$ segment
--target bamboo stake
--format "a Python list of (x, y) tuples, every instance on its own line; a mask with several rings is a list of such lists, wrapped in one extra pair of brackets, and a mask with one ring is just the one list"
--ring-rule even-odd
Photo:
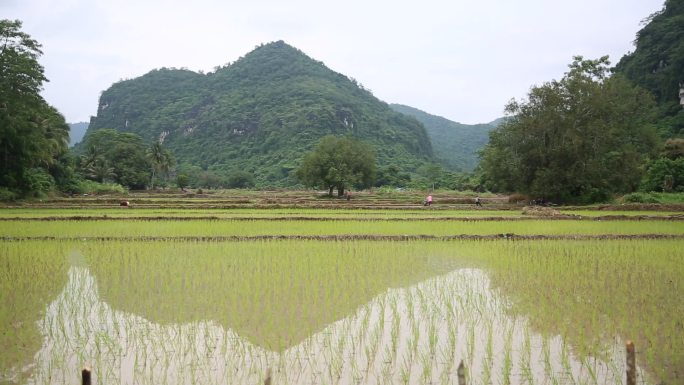
[(626, 385), (636, 385), (636, 369), (635, 354), (635, 350), (634, 345), (632, 341), (627, 341), (626, 346)]
[(464, 365), (462, 359), (457, 369), (458, 383), (460, 385), (466, 385), (466, 381), (465, 370)]
[(91, 385), (91, 371), (89, 367), (84, 367), (82, 371), (82, 385)]

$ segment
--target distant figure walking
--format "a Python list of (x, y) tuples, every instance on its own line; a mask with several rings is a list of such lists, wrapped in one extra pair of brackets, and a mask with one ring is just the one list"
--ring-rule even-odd
[(433, 201), (433, 198), (431, 194), (427, 196), (424, 203), (427, 206), (431, 206)]
[(351, 190), (347, 190), (345, 196), (346, 194), (346, 200), (349, 201), (350, 201), (352, 194)]
[(477, 197), (476, 196), (475, 201), (476, 206), (481, 207), (482, 207), (482, 204), (479, 197)]

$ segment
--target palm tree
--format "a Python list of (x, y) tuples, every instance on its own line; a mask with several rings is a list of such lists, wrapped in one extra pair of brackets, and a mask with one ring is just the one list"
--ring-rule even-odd
[(109, 162), (103, 157), (99, 156), (85, 169), (87, 173), (87, 177), (92, 179), (101, 183), (105, 183), (116, 176), (114, 168), (109, 166)]
[(162, 174), (167, 174), (174, 161), (174, 160), (171, 154), (168, 150), (164, 148), (160, 142), (155, 142), (148, 148), (147, 153), (147, 157), (150, 162), (152, 166), (151, 182), (150, 183), (152, 190), (154, 187), (154, 183), (155, 177), (157, 173)]

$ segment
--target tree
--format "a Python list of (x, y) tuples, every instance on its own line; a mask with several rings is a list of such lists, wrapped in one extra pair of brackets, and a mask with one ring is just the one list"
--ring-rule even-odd
[(684, 43), (684, 0), (666, 0), (663, 9), (649, 16), (643, 28), (637, 33), (634, 52), (625, 55), (618, 63), (615, 70), (624, 75), (636, 84), (650, 91), (655, 97), (658, 103), (657, 124), (659, 132), (664, 139), (670, 137), (680, 137), (684, 135), (684, 110), (680, 104), (679, 92), (680, 84), (684, 83)]
[(0, 20), (0, 185), (25, 193), (31, 193), (31, 187), (47, 185), (34, 183), (36, 175), (44, 175), (39, 169), (46, 171), (55, 163), (57, 158), (68, 150), (69, 128), (61, 114), (55, 109), (47, 104), (39, 94), (46, 79), (43, 68), (37, 61), (41, 54), (40, 45), (27, 34), (20, 31), (22, 23), (17, 20)]
[(83, 146), (85, 153), (81, 155), (80, 172), (84, 177), (101, 182), (112, 181), (132, 189), (144, 189), (149, 180), (151, 165), (146, 156), (146, 148), (141, 137), (132, 133), (124, 133), (111, 129), (102, 129), (87, 134), (83, 141)]
[(304, 156), (301, 167), (297, 171), (297, 176), (304, 184), (314, 187), (319, 186), (327, 188), (331, 197), (335, 188), (338, 190), (338, 196), (344, 195), (345, 189), (354, 186), (358, 188), (366, 187), (371, 185), (375, 176), (375, 155), (371, 147), (355, 139), (347, 137), (330, 136), (323, 137), (313, 151)]
[(254, 186), (254, 177), (250, 174), (244, 171), (237, 171), (232, 173), (227, 177), (226, 181), (227, 187), (232, 188), (249, 188)]
[(150, 185), (153, 190), (154, 186), (155, 174), (166, 175), (175, 162), (169, 150), (165, 149), (160, 142), (156, 141), (147, 149), (147, 157), (152, 166), (152, 170), (150, 182)]
[(183, 191), (185, 191), (185, 186), (186, 188), (189, 184), (189, 178), (187, 175), (183, 174), (178, 174), (176, 178), (176, 183), (179, 188)]
[(660, 158), (654, 161), (648, 166), (646, 174), (642, 181), (640, 190), (648, 192), (655, 191), (671, 192), (674, 191), (684, 191), (684, 156), (676, 159)]
[(655, 129), (649, 122), (649, 115), (654, 109), (653, 97), (646, 91), (633, 85), (621, 75), (608, 76), (608, 57), (603, 57), (597, 60), (586, 60), (579, 56), (569, 65), (570, 69), (560, 81), (555, 80), (532, 88), (525, 102), (510, 101), (506, 109), (512, 116), (506, 123), (490, 133), (490, 141), (481, 154), (483, 174), (488, 188), (501, 191), (516, 191), (552, 200), (588, 202), (606, 199), (612, 193), (632, 192), (636, 189), (643, 173), (642, 164), (656, 152), (658, 141)]

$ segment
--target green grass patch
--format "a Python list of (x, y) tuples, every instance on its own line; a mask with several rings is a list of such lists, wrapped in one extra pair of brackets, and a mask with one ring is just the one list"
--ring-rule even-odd
[(484, 221), (364, 221), (339, 219), (330, 221), (269, 220), (265, 221), (197, 220), (176, 221), (166, 220), (149, 221), (141, 220), (119, 221), (22, 221), (20, 225), (13, 221), (0, 221), (0, 233), (7, 237), (123, 237), (211, 237), (234, 236), (290, 235), (361, 235), (365, 234), (380, 235), (429, 235), (444, 236), (465, 234), (472, 235), (506, 234), (529, 235), (589, 235), (612, 234), (630, 235), (635, 234), (684, 234), (684, 221), (591, 221), (569, 220)]

